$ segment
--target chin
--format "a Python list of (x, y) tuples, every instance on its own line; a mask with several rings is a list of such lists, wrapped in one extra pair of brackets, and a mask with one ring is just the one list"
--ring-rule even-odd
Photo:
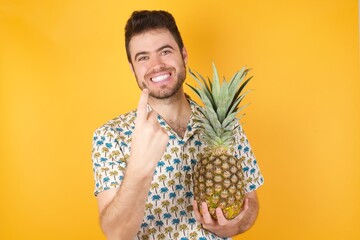
[(175, 96), (180, 92), (180, 88), (179, 88), (175, 90), (161, 91), (161, 90), (157, 92), (154, 92), (150, 91), (150, 96), (157, 99), (167, 99), (171, 98)]

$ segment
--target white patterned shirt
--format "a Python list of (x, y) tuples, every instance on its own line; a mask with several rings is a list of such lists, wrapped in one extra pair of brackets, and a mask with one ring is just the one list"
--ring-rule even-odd
[[(162, 118), (158, 116), (159, 123), (168, 132), (169, 140), (164, 154), (157, 164), (148, 195), (143, 221), (136, 238), (140, 240), (153, 239), (177, 239), (181, 240), (194, 239), (200, 240), (213, 239), (230, 239), (228, 238), (220, 238), (204, 229), (195, 218), (192, 205), (193, 199), (193, 190), (192, 173), (199, 154), (207, 146), (200, 136), (202, 130), (194, 120), (194, 116), (200, 113), (197, 104), (189, 99), (192, 113), (184, 138), (179, 137)], [(92, 151), (93, 168), (95, 181), (95, 195), (106, 189), (117, 188), (121, 185), (126, 169), (126, 163), (130, 155), (131, 145), (131, 139), (135, 126), (136, 111), (132, 111), (126, 114), (121, 115), (109, 121), (94, 132)], [(263, 184), (263, 178), (246, 136), (240, 125), (234, 130), (235, 146), (235, 157), (242, 160), (242, 169), (244, 173), (244, 182), (246, 186), (246, 192), (254, 191)]]

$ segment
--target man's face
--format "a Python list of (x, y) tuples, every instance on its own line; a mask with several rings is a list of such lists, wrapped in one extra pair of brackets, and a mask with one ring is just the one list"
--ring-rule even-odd
[(130, 41), (129, 46), (131, 61), (131, 66), (137, 80), (138, 85), (141, 89), (145, 88), (149, 89), (150, 96), (159, 99), (164, 99), (169, 98), (176, 94), (181, 89), (186, 76), (186, 70), (185, 66), (187, 61), (187, 54), (185, 48), (181, 51), (171, 33), (166, 29), (155, 29), (133, 36)]

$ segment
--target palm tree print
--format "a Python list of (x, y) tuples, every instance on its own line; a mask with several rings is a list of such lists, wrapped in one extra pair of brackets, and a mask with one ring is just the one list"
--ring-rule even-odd
[(170, 201), (168, 200), (166, 200), (162, 202), (161, 205), (162, 207), (166, 209), (167, 213), (168, 211), (168, 206), (170, 205)]
[(173, 231), (173, 227), (171, 226), (165, 228), (165, 233), (168, 234), (169, 238), (171, 238), (171, 234)]
[(189, 158), (189, 154), (185, 153), (182, 154), (182, 158), (186, 163)]
[(182, 207), (183, 207), (184, 199), (185, 198), (182, 197), (178, 198), (176, 202), (177, 202), (177, 204), (181, 206)]
[(249, 168), (248, 166), (247, 166), (243, 168), (243, 172), (247, 175), (245, 176), (248, 176)]
[(112, 151), (111, 154), (111, 158), (113, 159), (117, 159), (120, 155), (120, 151), (118, 150), (114, 151)]
[(171, 176), (172, 171), (173, 173), (174, 167), (172, 166), (168, 166), (166, 167), (166, 171), (169, 175), (169, 179)]
[(149, 235), (142, 235), (141, 238), (141, 240), (149, 240)]
[(113, 188), (117, 187), (119, 184), (118, 182), (111, 182), (110, 186)]
[(189, 172), (191, 169), (191, 167), (187, 165), (185, 166), (183, 166), (183, 171), (185, 172)]
[(188, 223), (191, 227), (191, 230), (193, 230), (194, 223), (195, 225), (196, 223), (196, 219), (194, 218), (190, 218), (188, 219)]
[(103, 182), (104, 182), (106, 187), (107, 187), (107, 183), (111, 180), (110, 179), (109, 177), (105, 177), (104, 179), (103, 177)]
[(196, 152), (196, 148), (194, 147), (189, 147), (189, 150), (188, 150), (192, 158), (195, 158), (194, 153)]
[(178, 156), (179, 148), (177, 147), (173, 147), (171, 148), (171, 152), (173, 155), (174, 153), (177, 158)]
[(193, 239), (197, 239), (198, 233), (196, 232), (191, 232), (190, 234), (190, 238)]
[(101, 157), (100, 160), (101, 164), (102, 162), (104, 166), (105, 166), (108, 159), (105, 157)]
[(112, 139), (113, 137), (114, 139), (114, 134), (113, 136), (112, 132), (108, 132), (106, 135), (110, 143)]
[[(112, 170), (116, 164), (116, 163), (112, 161), (110, 162), (109, 163), (109, 164), (111, 167)], [(113, 159), (111, 155), (111, 153), (109, 157), (111, 157)]]
[(147, 228), (149, 226), (148, 223), (144, 222), (141, 224), (141, 228)]
[(109, 151), (109, 148), (108, 147), (104, 147), (103, 146), (102, 151), (104, 154), (104, 155), (106, 159), (106, 155)]
[(153, 195), (152, 197), (152, 201), (155, 201), (155, 205), (156, 207), (158, 202), (161, 198), (160, 195)]
[(167, 184), (172, 190), (173, 191), (174, 191), (174, 187), (173, 187), (175, 183), (175, 181), (176, 180), (172, 179), (168, 181)]
[(101, 155), (99, 152), (95, 152), (93, 155), (93, 157), (97, 162), (98, 160)]
[(117, 171), (112, 171), (108, 174), (110, 174), (110, 176), (114, 177), (114, 180), (116, 180), (116, 175), (117, 177), (118, 173)]
[(173, 205), (174, 203), (174, 201), (176, 197), (176, 193), (175, 192), (171, 192), (170, 194), (169, 192), (169, 200), (170, 198)]
[(159, 227), (159, 233), (161, 231), (161, 227), (164, 225), (163, 221), (159, 220), (157, 221), (156, 222), (156, 226)]
[(170, 210), (171, 212), (175, 214), (176, 217), (179, 217), (177, 215), (178, 209), (179, 209), (177, 205), (175, 205), (171, 207)]
[(164, 240), (166, 236), (164, 235), (166, 234), (161, 233), (159, 234), (158, 234), (156, 239), (160, 240)]
[(180, 179), (182, 175), (182, 173), (180, 172), (176, 172), (174, 176), (176, 180), (177, 179)]
[(170, 160), (172, 159), (172, 155), (170, 154), (164, 154), (164, 156), (163, 157), (166, 162), (170, 165)]
[(197, 140), (196, 142), (195, 140), (195, 146), (197, 146), (197, 150), (199, 151), (200, 150), (200, 146), (202, 146), (202, 142)]
[(165, 213), (164, 215), (163, 213), (163, 218), (166, 219), (166, 224), (168, 224), (168, 220), (171, 219), (172, 215), (169, 213)]
[(145, 210), (148, 210), (152, 215), (151, 209), (153, 208), (153, 204), (151, 202), (147, 202), (149, 203), (146, 203), (145, 208)]
[(168, 177), (164, 174), (163, 174), (158, 177), (158, 181), (161, 181), (165, 186), (165, 181), (167, 178)]
[(185, 230), (189, 229), (187, 228), (189, 227), (185, 224), (180, 224), (179, 226), (179, 230), (184, 232), (184, 236), (185, 234)]
[[(192, 203), (194, 196), (192, 178), (194, 167), (208, 145), (201, 139), (202, 130), (193, 117), (200, 114), (196, 104), (189, 100), (193, 112), (185, 133), (184, 138), (180, 138), (162, 118), (158, 115), (158, 121), (169, 134), (169, 141), (162, 157), (158, 162), (154, 170), (154, 174), (146, 200), (144, 218), (136, 238), (140, 240), (159, 239), (194, 239), (198, 240), (213, 239), (217, 240), (224, 239), (218, 237), (202, 228), (201, 224), (196, 222), (193, 210)], [(135, 127), (136, 111), (118, 116), (94, 131), (92, 150), (92, 156), (95, 185), (95, 195), (102, 191), (113, 188), (119, 188), (124, 177), (131, 151), (131, 144), (133, 132)], [(253, 152), (240, 125), (234, 129), (235, 146), (229, 148), (238, 159), (244, 176), (243, 183), (248, 191), (253, 191), (263, 184), (263, 179)]]
[(173, 161), (174, 165), (175, 163), (176, 169), (177, 171), (179, 166), (179, 165), (181, 161), (179, 158), (175, 158)]
[(188, 205), (186, 208), (187, 212), (190, 213), (193, 211), (193, 206), (192, 205)]
[(191, 191), (187, 192), (186, 191), (185, 196), (186, 198), (191, 199), (193, 196), (193, 192)]
[(101, 169), (101, 173), (102, 172), (106, 173), (104, 174), (107, 175), (107, 171), (111, 170), (107, 167), (102, 167)]
[(180, 222), (180, 219), (179, 218), (175, 218), (172, 220), (172, 224), (175, 225), (175, 229), (177, 230), (177, 227)]
[(158, 216), (160, 220), (160, 216), (162, 213), (162, 208), (155, 208), (154, 210), (154, 214), (158, 215)]
[(177, 184), (175, 187), (177, 191), (180, 191), (184, 189), (184, 186), (181, 184)]
[(176, 140), (176, 135), (173, 135), (173, 134), (169, 136), (170, 142), (171, 140), (173, 145), (174, 143), (175, 138)]
[(148, 234), (153, 236), (153, 239), (155, 239), (154, 233), (155, 234), (157, 232), (156, 228), (149, 228), (148, 230)]
[(163, 161), (159, 161), (157, 165), (159, 169), (160, 174), (161, 173), (162, 167), (165, 166), (165, 162)]
[(166, 187), (162, 187), (160, 190), (161, 191), (159, 192), (163, 194), (163, 198), (165, 198), (165, 194), (170, 190)]
[(156, 191), (154, 192), (157, 194), (158, 194), (157, 190), (159, 187), (159, 183), (155, 182), (151, 184), (151, 189)]
[(149, 215), (147, 215), (146, 219), (151, 222), (152, 221), (155, 219), (155, 216), (151, 214)]
[(102, 144), (103, 146), (103, 141), (100, 140), (96, 142), (97, 149), (97, 151)]

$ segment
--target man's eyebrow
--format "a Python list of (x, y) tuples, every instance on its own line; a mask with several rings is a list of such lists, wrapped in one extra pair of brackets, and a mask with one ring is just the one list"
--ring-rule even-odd
[(142, 51), (137, 53), (136, 53), (134, 57), (135, 61), (139, 55), (144, 55), (149, 53), (150, 52)]
[(157, 49), (157, 53), (158, 52), (166, 48), (169, 48), (173, 50), (175, 49), (170, 45), (166, 44), (168, 45), (165, 45)]
[[(173, 47), (170, 45), (166, 44), (166, 45), (159, 47), (161, 48), (156, 49), (156, 52), (159, 52), (164, 49), (169, 48), (173, 50), (175, 50), (174, 47)], [(145, 55), (150, 53), (147, 51), (142, 51), (137, 53), (136, 53), (134, 57), (135, 61), (139, 55)]]

